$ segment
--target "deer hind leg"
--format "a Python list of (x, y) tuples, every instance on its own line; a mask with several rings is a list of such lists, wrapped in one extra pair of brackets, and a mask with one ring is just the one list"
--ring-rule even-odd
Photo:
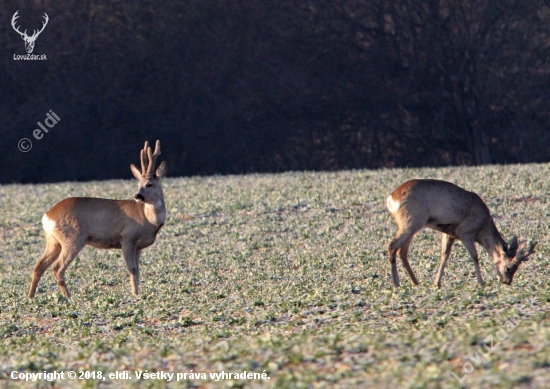
[(434, 283), (439, 289), (442, 284), (442, 279), (444, 274), (444, 270), (451, 253), (452, 247), (456, 239), (453, 237), (445, 233), (442, 233), (442, 244), (441, 259), (440, 266), (437, 273), (435, 278)]
[(391, 265), (393, 282), (395, 287), (400, 287), (397, 270), (396, 259), (398, 252), (402, 262), (411, 279), (411, 281), (414, 285), (418, 285), (418, 282), (411, 268), (407, 258), (408, 250), (410, 244), (415, 234), (422, 229), (425, 223), (419, 223), (411, 225), (406, 228), (399, 228), (399, 230), (395, 236), (388, 245), (389, 260)]
[(391, 266), (392, 277), (393, 283), (396, 288), (400, 286), (398, 273), (397, 270), (396, 260), (397, 252), (402, 244), (400, 239), (397, 236), (392, 239), (388, 245), (388, 249), (389, 259)]
[(46, 237), (46, 247), (44, 252), (40, 260), (36, 264), (34, 268), (32, 278), (28, 295), (29, 298), (34, 298), (37, 288), (39, 282), (42, 276), (47, 269), (59, 256), (61, 252), (62, 248), (61, 244), (51, 235)]
[(138, 295), (139, 289), (139, 279), (140, 275), (139, 266), (139, 260), (140, 252), (134, 244), (123, 244), (122, 248), (123, 254), (130, 277), (132, 292), (133, 295)]
[(70, 294), (65, 281), (65, 272), (70, 264), (86, 244), (84, 240), (79, 239), (71, 242), (70, 244), (63, 246), (59, 258), (54, 265), (52, 270), (55, 277), (57, 281), (58, 286), (65, 297), (68, 299), (70, 298)]
[(419, 284), (415, 275), (412, 269), (408, 260), (408, 255), (409, 247), (413, 237), (411, 236), (401, 247), (398, 251), (397, 253), (402, 262), (403, 266), (407, 272), (411, 281), (411, 282), (414, 286), (418, 286)]
[(481, 287), (486, 286), (482, 278), (479, 262), (478, 254), (475, 245), (475, 240), (471, 237), (464, 237), (460, 239), (464, 245), (469, 253), (474, 263), (475, 270), (478, 283)]

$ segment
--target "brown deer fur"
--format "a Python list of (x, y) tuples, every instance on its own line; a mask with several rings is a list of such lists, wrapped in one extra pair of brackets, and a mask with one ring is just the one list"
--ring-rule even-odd
[(101, 249), (121, 249), (131, 281), (132, 293), (137, 296), (139, 284), (139, 259), (141, 250), (153, 244), (160, 229), (163, 225), (166, 217), (166, 211), (160, 179), (165, 173), (165, 162), (153, 173), (156, 160), (160, 154), (160, 141), (157, 140), (154, 154), (153, 155), (147, 141), (141, 153), (141, 171), (131, 164), (131, 171), (139, 181), (134, 200), (117, 200), (83, 197), (68, 198), (61, 201), (44, 214), (42, 221), (46, 236), (46, 247), (43, 255), (35, 266), (28, 296), (34, 298), (41, 277), (48, 267), (53, 264), (53, 272), (62, 293), (69, 299), (70, 294), (65, 281), (65, 270), (86, 244)]
[(517, 237), (513, 236), (509, 246), (503, 239), (496, 226), (485, 203), (477, 194), (465, 190), (451, 183), (437, 180), (424, 180), (416, 179), (405, 182), (392, 192), (386, 199), (387, 208), (394, 217), (399, 230), (388, 246), (389, 257), (394, 285), (398, 288), (399, 284), (396, 262), (396, 256), (400, 257), (402, 263), (410, 278), (413, 285), (419, 285), (407, 257), (410, 244), (415, 234), (425, 227), (442, 232), (442, 244), (441, 263), (434, 282), (440, 288), (444, 270), (456, 238), (462, 242), (473, 260), (477, 279), (480, 286), (484, 286), (479, 264), (475, 241), (485, 248), (495, 264), (497, 273), (503, 283), (510, 284), (520, 264), (533, 254), (536, 243), (531, 242), (526, 251), (525, 244), (518, 245)]

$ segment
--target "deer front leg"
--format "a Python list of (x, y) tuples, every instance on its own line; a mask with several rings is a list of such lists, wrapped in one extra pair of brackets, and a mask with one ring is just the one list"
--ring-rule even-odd
[(132, 242), (123, 243), (122, 248), (123, 256), (125, 260), (126, 266), (130, 276), (131, 286), (132, 290), (132, 294), (138, 295), (139, 283), (139, 250), (137, 250), (136, 244)]
[(466, 237), (461, 239), (463, 243), (471, 257), (474, 263), (475, 270), (478, 283), (481, 287), (484, 287), (485, 285), (484, 281), (483, 281), (480, 269), (479, 262), (478, 254), (475, 245), (474, 239), (469, 237)]
[(135, 271), (134, 278), (132, 281), (132, 288), (133, 294), (137, 295), (138, 293), (140, 278), (140, 256), (141, 250), (137, 249), (136, 248), (135, 261)]
[(440, 266), (435, 279), (434, 283), (439, 289), (442, 284), (442, 280), (444, 273), (444, 269), (449, 258), (451, 253), (452, 247), (456, 239), (445, 233), (442, 233), (442, 244), (441, 259)]

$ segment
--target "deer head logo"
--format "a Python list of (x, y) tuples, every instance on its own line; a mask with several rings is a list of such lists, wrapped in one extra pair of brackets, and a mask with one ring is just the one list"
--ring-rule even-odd
[(25, 46), (27, 53), (31, 54), (34, 48), (36, 39), (44, 29), (48, 22), (49, 18), (47, 14), (43, 16), (45, 20), (42, 27), (40, 31), (34, 30), (33, 36), (28, 36), (26, 33), (27, 30), (21, 33), (16, 25), (16, 20), (19, 16), (17, 10), (16, 13), (13, 15), (11, 23), (14, 30), (20, 34), (25, 43)]

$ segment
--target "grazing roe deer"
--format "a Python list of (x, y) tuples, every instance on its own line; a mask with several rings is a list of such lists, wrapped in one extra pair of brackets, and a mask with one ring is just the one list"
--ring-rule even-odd
[(46, 236), (46, 247), (43, 255), (34, 268), (28, 297), (33, 299), (40, 279), (48, 267), (53, 263), (53, 272), (62, 293), (69, 299), (70, 294), (65, 281), (65, 270), (86, 244), (101, 249), (121, 249), (131, 281), (132, 293), (137, 296), (139, 283), (139, 259), (141, 250), (153, 244), (158, 232), (165, 222), (166, 212), (163, 194), (159, 179), (165, 175), (166, 165), (163, 161), (155, 173), (154, 168), (160, 152), (160, 141), (157, 140), (153, 155), (147, 141), (141, 151), (141, 173), (132, 163), (131, 172), (139, 180), (138, 189), (133, 200), (117, 200), (83, 197), (68, 198), (59, 202), (43, 216), (42, 221)]
[(434, 180), (415, 179), (405, 182), (392, 192), (386, 199), (386, 205), (398, 225), (398, 232), (388, 245), (389, 258), (391, 265), (393, 284), (399, 288), (399, 281), (395, 257), (398, 255), (413, 284), (418, 286), (418, 282), (408, 261), (407, 257), (410, 244), (415, 234), (425, 227), (442, 232), (442, 241), (441, 262), (434, 283), (441, 288), (444, 269), (454, 243), (457, 238), (464, 244), (473, 261), (479, 286), (484, 286), (479, 264), (475, 243), (479, 243), (491, 257), (502, 283), (512, 284), (513, 277), (522, 261), (526, 261), (533, 252), (537, 243), (530, 242), (528, 249), (524, 249), (525, 244), (518, 245), (517, 237), (513, 236), (509, 246), (500, 234), (485, 203), (477, 194), (465, 190), (449, 182)]

